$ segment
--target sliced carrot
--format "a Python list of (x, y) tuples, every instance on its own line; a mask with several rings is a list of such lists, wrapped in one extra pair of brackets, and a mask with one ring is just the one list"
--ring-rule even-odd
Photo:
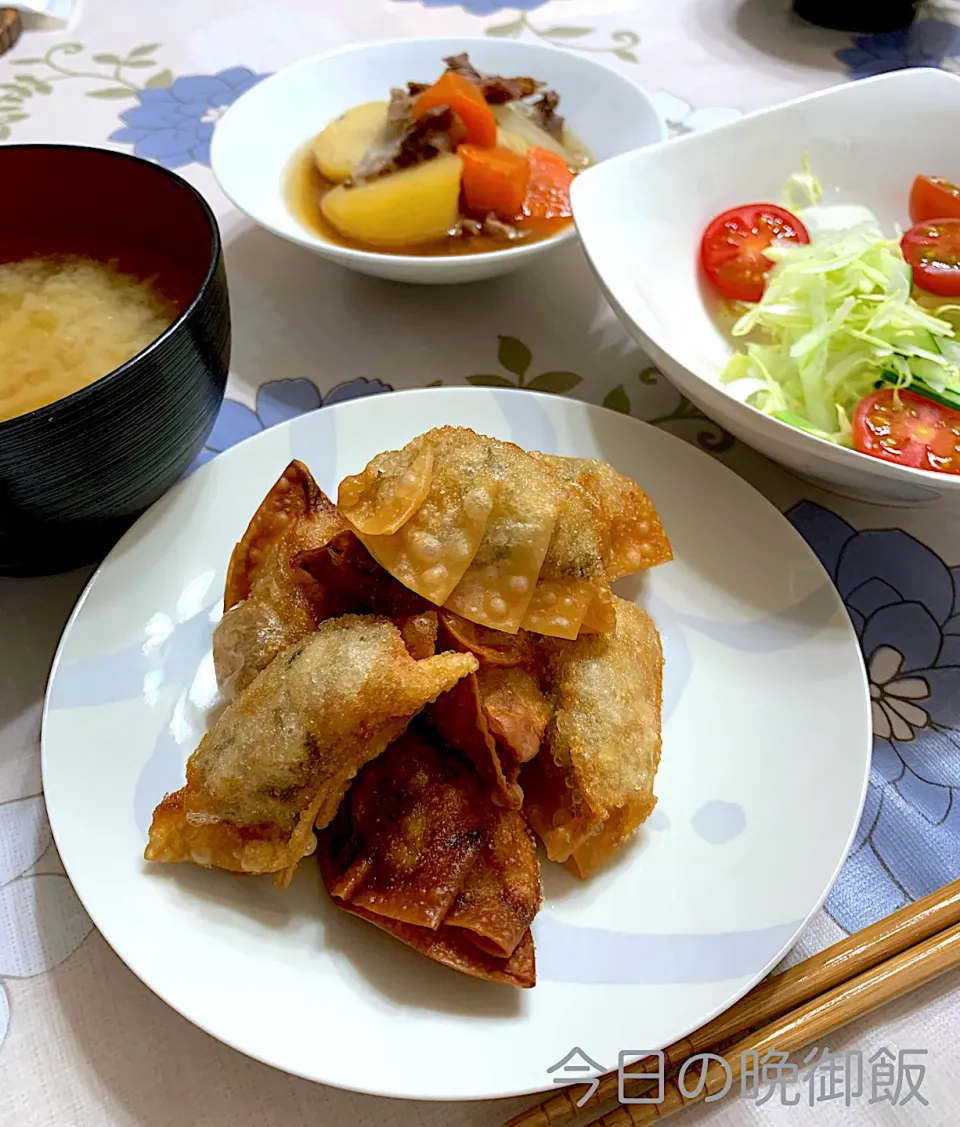
[(463, 162), (462, 191), (463, 202), (470, 213), (483, 217), (493, 213), (507, 221), (513, 221), (521, 214), (530, 177), (530, 167), (527, 159), (505, 148), (482, 148), (464, 143), (457, 150)]
[(570, 187), (575, 175), (569, 168), (561, 156), (534, 146), (529, 149), (527, 156), (530, 174), (519, 225), (543, 231), (555, 230), (567, 224), (572, 216), (570, 200)]
[(414, 114), (418, 117), (433, 108), (448, 106), (460, 117), (466, 128), (465, 143), (491, 149), (496, 143), (497, 133), (496, 120), (479, 87), (468, 79), (455, 73), (445, 72), (440, 79), (420, 95), (414, 103)]

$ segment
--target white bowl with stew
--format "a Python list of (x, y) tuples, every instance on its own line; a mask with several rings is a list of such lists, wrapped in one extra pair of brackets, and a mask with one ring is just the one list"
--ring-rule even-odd
[(913, 69), (835, 87), (744, 118), (732, 124), (623, 156), (579, 176), (572, 186), (573, 213), (584, 249), (614, 310), (641, 347), (688, 398), (740, 440), (802, 476), (839, 493), (882, 504), (960, 503), (960, 476), (887, 462), (795, 428), (737, 399), (719, 378), (734, 349), (717, 313), (718, 298), (699, 270), (699, 249), (704, 228), (719, 212), (752, 202), (779, 203), (789, 177), (801, 171), (804, 156), (825, 190), (821, 204), (854, 205), (870, 209), (888, 239), (911, 226), (908, 203), (916, 175), (940, 176), (960, 184), (960, 152), (952, 141), (960, 124), (960, 78), (935, 69)]
[(625, 76), (590, 57), (539, 44), (497, 39), (467, 38), (417, 38), (360, 44), (292, 64), (250, 90), (229, 109), (218, 125), (211, 146), (211, 165), (222, 190), (240, 210), (265, 229), (358, 272), (404, 282), (438, 284), (467, 282), (509, 273), (576, 236), (573, 222), (547, 237), (509, 239), (495, 229), (476, 237), (437, 239), (413, 246), (375, 245), (346, 238), (326, 221), (317, 201), (333, 187), (317, 175), (312, 155), (313, 141), (330, 123), (356, 106), (389, 101), (392, 88), (405, 88), (408, 82), (431, 84), (445, 71), (445, 58), (466, 53), (474, 67), (485, 75), (533, 77), (560, 96), (557, 112), (565, 118), (566, 135), (596, 163), (663, 140), (666, 126), (645, 91)]

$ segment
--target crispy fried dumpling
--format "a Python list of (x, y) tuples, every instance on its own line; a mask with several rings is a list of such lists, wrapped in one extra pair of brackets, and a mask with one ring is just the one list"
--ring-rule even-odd
[(416, 615), (435, 608), (429, 601), (403, 585), (376, 562), (352, 530), (344, 530), (315, 550), (302, 553), (298, 558), (299, 566), (315, 579), (330, 601), (343, 608), (343, 613), (376, 614), (396, 619)]
[(520, 952), (525, 960), (524, 945), (531, 935), (529, 929), (542, 902), (540, 871), (535, 838), (521, 813), (509, 810), (499, 810), (478, 857), (471, 868), (444, 920), (444, 925), (451, 929), (461, 929), (472, 944), (498, 958), (512, 960)]
[(477, 680), (482, 710), (490, 731), (500, 747), (506, 748), (519, 764), (528, 762), (538, 754), (546, 727), (552, 715), (552, 708), (540, 688), (537, 677), (527, 670), (520, 668), (481, 668), (473, 675)]
[(649, 497), (637, 483), (619, 473), (608, 464), (597, 460), (538, 454), (534, 455), (549, 465), (567, 481), (574, 484), (593, 510), (601, 513), (600, 527), (603, 532), (603, 557), (608, 578), (612, 580), (670, 561), (673, 557), (672, 550), (658, 514)]
[(448, 609), (473, 622), (507, 633), (516, 633), (523, 622), (556, 525), (561, 500), (552, 472), (532, 462), (524, 451), (510, 443), (486, 440), (489, 444), (488, 466), (492, 479), (493, 503), (480, 544), (467, 569), (444, 603)]
[(472, 763), (479, 775), (492, 785), (495, 803), (519, 809), (524, 798), (518, 783), (521, 766), (537, 754), (552, 711), (533, 674), (521, 668), (482, 668), (474, 674), (468, 675), (427, 709), (425, 714), (429, 722), (441, 735), (447, 744), (461, 753)]
[(224, 615), (214, 632), (213, 653), (217, 680), (225, 700), (242, 691), (279, 652), (314, 631), (321, 620), (343, 613), (346, 608), (298, 564), (298, 557), (327, 543), (347, 527), (331, 501), (319, 489), (306, 466), (293, 460), (264, 499), (230, 558), (224, 598)]
[(285, 887), (302, 857), (312, 851), (314, 826), (322, 830), (332, 819), (356, 771), (380, 754), (403, 733), (413, 716), (478, 666), (471, 654), (447, 653), (415, 661), (396, 626), (381, 618), (349, 616), (324, 622), (313, 635), (281, 652), (225, 710), (187, 763), (187, 786), (165, 798), (155, 811), (145, 855), (151, 861), (184, 861), (246, 873), (278, 873), (277, 884)]
[(543, 638), (538, 646), (544, 663), (541, 684), (554, 712), (546, 730), (541, 751), (520, 772), (526, 818), (545, 845), (549, 859), (564, 863), (581, 878), (589, 875), (630, 838), (655, 807), (653, 787), (661, 750), (662, 651), (659, 636), (650, 617), (633, 603), (614, 598), (615, 630), (607, 634), (583, 635), (571, 642)]
[(439, 962), (476, 977), (529, 988), (535, 981), (533, 942), (528, 929), (541, 903), (539, 866), (533, 837), (520, 813), (495, 808), (478, 774), (455, 754), (433, 745), (421, 734), (409, 731), (382, 756), (361, 771), (330, 828), (319, 837), (318, 855), (325, 885), (334, 902)]
[(438, 615), (439, 621), (439, 635), (444, 647), (474, 654), (482, 667), (518, 667), (533, 668), (538, 660), (533, 637), (522, 629), (515, 634), (506, 634), (471, 622), (447, 610), (441, 610)]
[(652, 505), (639, 486), (602, 463), (529, 454), (512, 444), (479, 435), (466, 428), (443, 427), (421, 435), (402, 450), (379, 454), (362, 472), (341, 482), (338, 509), (376, 560), (408, 589), (470, 621), (506, 633), (526, 631), (573, 639), (583, 630), (598, 632), (613, 629), (615, 621), (609, 584), (614, 578), (670, 558), (669, 546)]
[[(400, 582), (436, 605), (443, 605), (469, 567), (480, 546), (493, 505), (494, 479), (489, 465), (489, 442), (470, 431), (445, 428), (419, 437), (402, 450), (377, 455), (361, 474), (344, 479), (338, 490), (338, 508), (375, 559)], [(430, 474), (418, 474), (416, 482), (408, 483), (406, 476), (420, 460), (429, 461)], [(398, 508), (393, 498), (409, 487), (418, 501)], [(380, 521), (376, 515), (382, 507), (391, 516)], [(426, 479), (426, 489), (422, 488), (421, 475)], [(383, 526), (384, 532), (367, 531)]]
[[(599, 502), (555, 473), (562, 498), (560, 512), (536, 586), (534, 594), (522, 624), (525, 629), (533, 633), (570, 639), (577, 638), (592, 605), (610, 594), (605, 562), (607, 535)], [(599, 620), (599, 627), (610, 629), (614, 623)], [(544, 464), (546, 460), (538, 456), (530, 459)]]

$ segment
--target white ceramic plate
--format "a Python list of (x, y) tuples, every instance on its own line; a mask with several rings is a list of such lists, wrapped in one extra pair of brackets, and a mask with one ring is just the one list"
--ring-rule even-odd
[(940, 175), (960, 182), (960, 150), (944, 139), (955, 135), (960, 114), (960, 78), (934, 68), (914, 68), (837, 86), (749, 116), (728, 125), (616, 158), (586, 171), (572, 184), (573, 211), (584, 248), (614, 309), (629, 332), (688, 398), (738, 438), (798, 473), (845, 494), (884, 504), (960, 503), (960, 477), (913, 469), (856, 453), (778, 421), (737, 400), (718, 380), (733, 350), (716, 319), (717, 299), (699, 277), (698, 251), (703, 228), (713, 216), (746, 201), (779, 201), (789, 176), (800, 171), (804, 154), (824, 187), (823, 204), (864, 205), (876, 215), (888, 237), (910, 225), (907, 203), (916, 174)]
[[(623, 416), (578, 402), (535, 393), (444, 389), (371, 397), (311, 413), (275, 427), (216, 458), (170, 492), (135, 525), (98, 570), (69, 622), (51, 673), (43, 730), (43, 776), (49, 815), (64, 864), (90, 916), (123, 960), (170, 1005), (222, 1041), (286, 1071), (341, 1087), (397, 1097), (451, 1099), (498, 1097), (550, 1088), (548, 1069), (576, 1046), (610, 1069), (620, 1050), (655, 1049), (682, 1036), (730, 1004), (776, 963), (823, 900), (848, 850), (861, 808), (869, 759), (868, 699), (860, 652), (842, 604), (814, 555), (778, 511), (733, 473), (674, 437)], [(528, 992), (475, 981), (428, 961), (366, 923), (331, 907), (312, 864), (304, 863), (287, 893), (277, 892), (269, 878), (242, 879), (189, 866), (150, 866), (141, 859), (152, 809), (165, 792), (182, 785), (184, 763), (201, 737), (215, 693), (210, 632), (219, 615), (228, 556), (259, 502), (292, 457), (306, 461), (326, 491), (382, 449), (399, 447), (422, 430), (445, 423), (464, 425), (538, 450), (605, 459), (649, 489), (672, 540), (677, 559), (622, 590), (650, 608), (663, 637), (666, 659), (663, 757), (654, 816), (608, 870), (585, 884), (545, 862), (545, 905), (535, 924), (539, 984)]]

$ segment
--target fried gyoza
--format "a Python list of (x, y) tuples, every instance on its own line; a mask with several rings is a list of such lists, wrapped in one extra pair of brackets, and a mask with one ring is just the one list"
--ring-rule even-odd
[(346, 527), (331, 501), (321, 492), (306, 466), (293, 460), (264, 499), (231, 556), (225, 589), (223, 617), (214, 632), (213, 652), (217, 681), (226, 700), (243, 690), (281, 651), (313, 632), (320, 621), (345, 612), (346, 608), (297, 563), (299, 556), (327, 544)]
[(438, 617), (436, 611), (426, 611), (425, 613), (390, 620), (397, 626), (409, 654), (419, 661), (432, 656), (436, 653), (436, 645), (438, 634)]
[(155, 811), (145, 856), (152, 861), (184, 861), (246, 873), (278, 873), (277, 884), (285, 887), (302, 857), (312, 851), (314, 826), (322, 830), (332, 820), (351, 780), (362, 766), (381, 754), (423, 708), (478, 667), (473, 656), (447, 652), (418, 662), (410, 654), (396, 626), (382, 618), (349, 616), (324, 622), (313, 635), (281, 652), (225, 710), (187, 763), (187, 786), (166, 798)]
[[(585, 574), (596, 575), (600, 570), (596, 560), (600, 559), (606, 580), (610, 581), (672, 560), (672, 550), (654, 506), (641, 487), (605, 463), (594, 460), (535, 454), (536, 458), (553, 468), (571, 488), (557, 534), (577, 545), (579, 553), (588, 561), (584, 569)], [(575, 584), (575, 600), (569, 611), (571, 618), (584, 633), (601, 633), (613, 630), (616, 622), (612, 594), (608, 585), (580, 580)], [(541, 590), (548, 606), (540, 612), (549, 616), (554, 594), (561, 594), (554, 584), (548, 583)], [(553, 549), (561, 559), (570, 552), (562, 543)], [(539, 589), (534, 598), (538, 606), (542, 594)], [(576, 632), (562, 636), (576, 637)]]
[(376, 614), (394, 619), (414, 616), (435, 609), (429, 601), (405, 587), (378, 564), (351, 530), (340, 532), (317, 550), (304, 553), (298, 558), (299, 565), (315, 580), (330, 600), (342, 608), (342, 613)]
[(595, 511), (599, 509), (602, 518), (599, 523), (604, 535), (602, 550), (607, 575), (612, 580), (670, 561), (672, 557), (672, 550), (658, 514), (649, 497), (639, 485), (616, 471), (609, 464), (595, 460), (538, 454), (534, 455), (550, 466), (577, 489), (581, 498)]
[(528, 762), (538, 754), (546, 727), (552, 715), (552, 709), (541, 690), (537, 679), (532, 673), (520, 668), (482, 668), (473, 675), (477, 679), (482, 709), (490, 731), (499, 745), (508, 749), (519, 764)]
[(542, 686), (554, 710), (540, 754), (523, 768), (519, 779), (525, 796), (524, 811), (530, 824), (543, 841), (550, 859), (566, 863), (578, 876), (587, 877), (629, 838), (654, 809), (653, 786), (661, 752), (662, 651), (659, 636), (650, 617), (634, 604), (615, 598), (616, 628), (612, 633), (582, 636), (571, 642), (543, 638), (539, 646), (543, 663)]
[(318, 854), (327, 891), (340, 907), (369, 921), (431, 958), (473, 976), (520, 986), (533, 986), (535, 979), (533, 943), (528, 929), (542, 901), (535, 841), (520, 814), (495, 808), (477, 774), (455, 754), (431, 745), (419, 733), (409, 732), (359, 774), (332, 826), (320, 836)]
[(539, 659), (532, 635), (523, 630), (511, 635), (469, 622), (448, 610), (439, 611), (439, 638), (443, 647), (474, 654), (481, 666), (477, 673), (467, 676), (426, 711), (428, 719), (450, 745), (469, 758), (481, 776), (493, 784), (498, 802), (516, 808), (522, 804), (522, 793), (517, 784), (520, 766), (536, 755), (552, 710), (538, 686)]
[(497, 802), (513, 808), (522, 806), (523, 796), (517, 782), (521, 766), (537, 754), (551, 711), (534, 675), (522, 668), (482, 667), (477, 672), (466, 677), (426, 710), (427, 718), (448, 744), (468, 758), (481, 776), (493, 785)]
[(522, 629), (515, 634), (507, 634), (471, 622), (447, 610), (440, 610), (439, 615), (439, 635), (444, 647), (475, 655), (482, 667), (514, 667), (533, 668), (537, 663), (538, 659), (532, 636)]
[(376, 456), (362, 473), (341, 482), (338, 501), (340, 511), (375, 558), (393, 577), (437, 606), (446, 607), (467, 620), (510, 634), (522, 629), (559, 637), (576, 638), (582, 626), (597, 632), (614, 628), (610, 579), (671, 558), (669, 546), (652, 506), (639, 486), (602, 464), (529, 454), (510, 443), (482, 436), (466, 428), (443, 427), (423, 434), (403, 448)]

